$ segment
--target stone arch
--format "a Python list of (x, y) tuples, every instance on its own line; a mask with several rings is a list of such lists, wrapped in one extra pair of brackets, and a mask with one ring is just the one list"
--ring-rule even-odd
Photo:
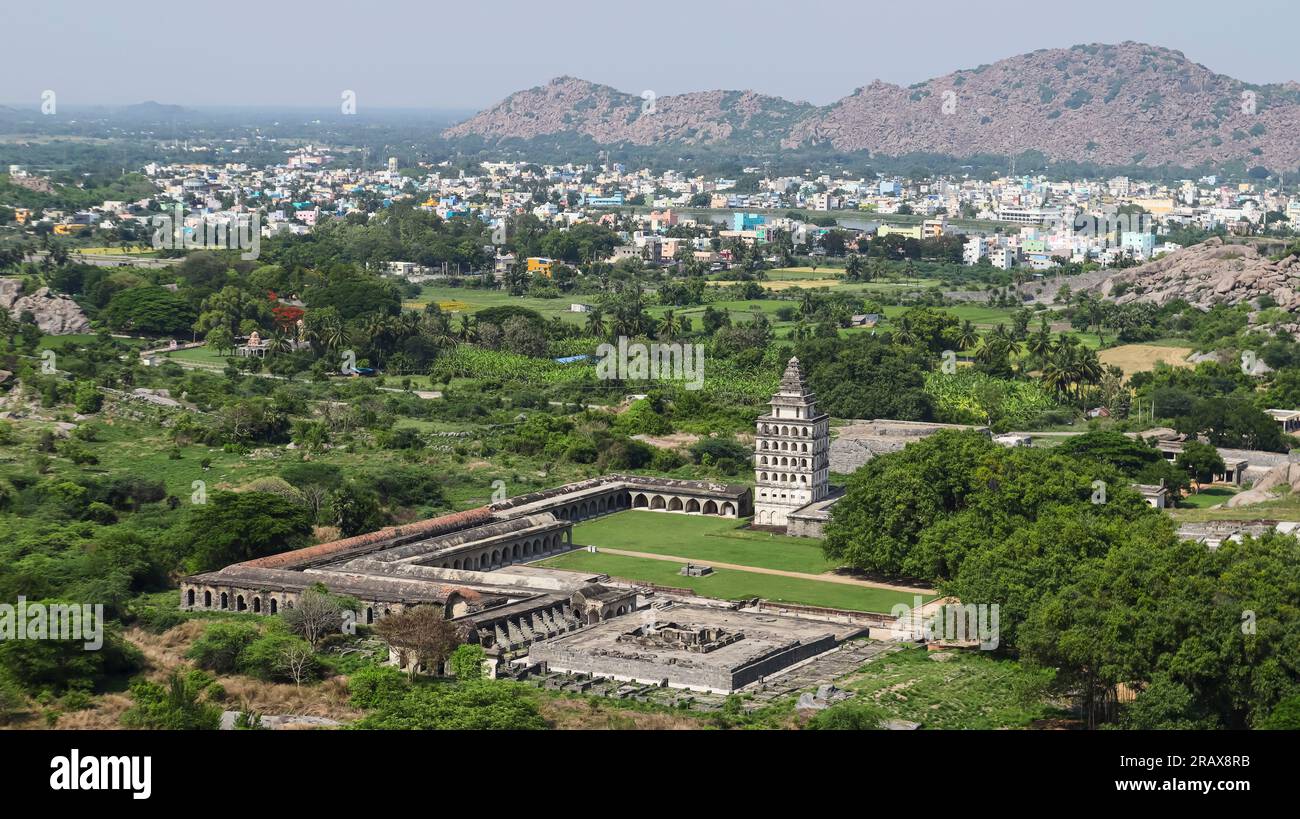
[(698, 500), (692, 498), (686, 503), (685, 510), (688, 513), (699, 513), (701, 508)]
[(220, 596), (220, 608), (224, 610), (228, 609), (229, 605), (229, 598), (227, 592), (222, 592)]
[(260, 596), (254, 596), (252, 599), (252, 609), (254, 613), (261, 613), (262, 609), (262, 601)]
[(703, 514), (710, 515), (716, 515), (718, 512), (718, 508), (716, 502), (710, 499), (706, 501), (702, 509)]
[(461, 560), (457, 559), (453, 561), (452, 568), (457, 570), (461, 569)]
[(672, 497), (667, 506), (667, 511), (682, 511), (684, 507), (682, 501), (679, 497)]
[(730, 502), (724, 502), (721, 508), (721, 514), (725, 516), (735, 516), (735, 506)]
[(187, 606), (193, 607), (195, 604), (196, 595), (194, 589), (189, 589), (187, 592)]
[(650, 504), (650, 508), (656, 510), (661, 510), (665, 509), (666, 505), (665, 501), (662, 495), (654, 495)]
[(210, 590), (204, 590), (204, 608), (211, 608), (212, 604), (212, 594)]
[(278, 614), (278, 602), (276, 598), (272, 597), (269, 601), (269, 613), (273, 615)]
[(367, 607), (365, 613), (366, 620), (366, 624), (373, 624), (374, 620), (374, 611), (373, 607)]
[[(760, 510), (757, 516), (757, 520), (760, 525), (768, 525), (770, 522), (771, 513), (766, 510)], [(725, 510), (727, 505), (725, 503), (723, 509)]]
[(245, 598), (241, 595), (237, 595), (236, 600), (236, 611), (243, 611), (247, 609)]

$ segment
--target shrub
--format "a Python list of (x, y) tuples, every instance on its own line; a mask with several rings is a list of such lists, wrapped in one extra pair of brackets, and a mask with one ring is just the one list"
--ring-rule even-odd
[(376, 708), (397, 701), (412, 687), (408, 676), (393, 666), (376, 666), (359, 670), (348, 678), (348, 686), (350, 693), (350, 702), (353, 706), (366, 709)]
[(884, 713), (877, 708), (866, 703), (849, 701), (827, 708), (817, 713), (805, 727), (810, 730), (880, 730), (884, 721)]
[(209, 681), (173, 670), (166, 685), (143, 680), (131, 685), (130, 693), (135, 704), (122, 715), (122, 722), (127, 727), (166, 730), (215, 730), (220, 726), (221, 709), (217, 706), (203, 701), (201, 697), (204, 689)]
[(271, 631), (246, 646), (238, 657), (239, 671), (264, 680), (299, 684), (319, 678), (321, 663), (305, 640), (282, 631)]
[(214, 622), (207, 627), (203, 635), (192, 644), (186, 656), (195, 661), (199, 667), (221, 673), (230, 673), (236, 671), (239, 666), (242, 652), (260, 636), (258, 628), (250, 624), (234, 622)]

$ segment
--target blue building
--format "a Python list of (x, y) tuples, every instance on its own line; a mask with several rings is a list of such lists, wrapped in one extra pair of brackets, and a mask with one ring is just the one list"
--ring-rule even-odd
[(760, 226), (765, 224), (765, 216), (759, 214), (743, 212), (737, 212), (733, 214), (733, 230), (740, 231), (756, 230)]

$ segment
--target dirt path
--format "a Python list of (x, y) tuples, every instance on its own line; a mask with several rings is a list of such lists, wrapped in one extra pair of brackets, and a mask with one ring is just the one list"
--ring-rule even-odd
[(625, 556), (639, 557), (681, 563), (703, 564), (713, 567), (770, 575), (871, 588), (926, 595), (935, 594), (932, 589), (900, 585), (895, 585), (838, 576), (830, 573), (816, 574), (773, 569), (713, 561), (703, 561), (693, 558), (610, 548), (599, 548), (599, 552)]

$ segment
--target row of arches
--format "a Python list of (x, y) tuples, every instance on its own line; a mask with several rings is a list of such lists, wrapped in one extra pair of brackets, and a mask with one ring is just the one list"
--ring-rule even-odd
[(533, 538), (497, 548), (487, 549), (474, 555), (443, 560), (439, 567), (446, 569), (480, 571), (493, 569), (523, 560), (529, 560), (563, 550), (572, 544), (567, 530)]
[(788, 457), (773, 457), (769, 460), (768, 456), (759, 456), (759, 466), (786, 466), (808, 468), (809, 462), (807, 458)]
[(760, 472), (760, 481), (772, 481), (778, 483), (802, 484), (806, 486), (808, 483), (808, 475), (797, 475), (797, 481), (795, 475), (788, 473), (776, 473)]
[(702, 503), (696, 498), (683, 499), (679, 497), (637, 492), (632, 495), (632, 508), (684, 513), (689, 514), (716, 515), (731, 517), (736, 516), (736, 507), (731, 501), (725, 501), (720, 504), (712, 499), (707, 499)]
[[(266, 613), (273, 615), (278, 614), (282, 607), (289, 609), (294, 608), (294, 601), (287, 596), (283, 601), (269, 594), (264, 601), (262, 596), (258, 594), (233, 593), (225, 591), (220, 592), (214, 596), (213, 590), (203, 590), (202, 595), (202, 608), (237, 611), (250, 611), (257, 614)], [(196, 590), (191, 588), (186, 591), (186, 607), (196, 609), (198, 598)]]
[(625, 493), (619, 492), (608, 496), (604, 496), (593, 499), (576, 502), (550, 510), (556, 518), (569, 521), (577, 521), (629, 508), (629, 498)]
[(774, 441), (760, 440), (759, 445), (760, 450), (800, 452), (806, 453), (809, 452), (809, 446), (807, 442), (802, 443), (782, 441), (778, 442)]
[(761, 433), (765, 435), (777, 435), (785, 437), (811, 437), (811, 427), (803, 427), (769, 424), (765, 423), (761, 425)]

